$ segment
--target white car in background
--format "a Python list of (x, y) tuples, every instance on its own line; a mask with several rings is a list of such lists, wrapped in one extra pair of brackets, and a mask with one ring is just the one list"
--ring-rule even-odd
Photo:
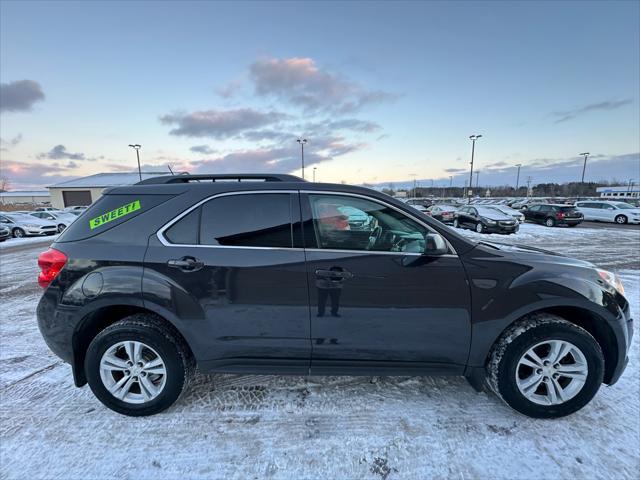
[(624, 202), (608, 201), (578, 201), (575, 205), (578, 210), (582, 212), (586, 221), (593, 221), (614, 222), (618, 224), (636, 224), (640, 223), (640, 208)]
[(494, 205), (489, 205), (486, 207), (492, 209), (497, 210), (508, 215), (509, 215), (518, 221), (518, 223), (522, 223), (525, 221), (525, 217), (523, 213), (517, 210), (502, 204), (496, 204)]
[(16, 238), (21, 238), (27, 236), (53, 235), (58, 233), (56, 225), (50, 221), (39, 219), (27, 214), (2, 212), (0, 215), (0, 223), (9, 228), (13, 237)]
[(31, 212), (30, 215), (36, 218), (43, 220), (47, 220), (53, 222), (57, 225), (57, 230), (59, 234), (78, 218), (77, 216), (69, 212), (59, 211), (37, 211), (35, 212)]
[(78, 216), (88, 208), (88, 206), (68, 206), (63, 209), (63, 211)]

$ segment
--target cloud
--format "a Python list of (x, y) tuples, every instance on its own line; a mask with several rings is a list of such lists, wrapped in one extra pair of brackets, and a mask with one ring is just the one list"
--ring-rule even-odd
[[(7, 177), (10, 182), (11, 187), (16, 190), (27, 189), (42, 189), (49, 185), (78, 177), (70, 174), (66, 167), (58, 165), (53, 165), (48, 162), (37, 163), (8, 160), (3, 160), (2, 165), (3, 175)], [(35, 171), (38, 175), (33, 175)]]
[(67, 152), (65, 145), (57, 145), (48, 152), (37, 155), (37, 159), (52, 159), (57, 160), (61, 159), (80, 160), (85, 160), (86, 158), (83, 153), (77, 153)]
[(15, 147), (22, 142), (23, 138), (22, 134), (17, 135), (11, 139), (7, 140), (0, 138), (0, 151), (7, 151)]
[[(290, 172), (298, 170), (301, 166), (300, 149), (293, 141), (291, 145), (279, 145), (238, 151), (216, 158), (192, 162), (192, 173), (266, 172)], [(346, 143), (343, 137), (321, 137), (309, 142), (305, 150), (305, 165), (309, 166), (333, 159), (364, 148), (367, 144), (359, 144)]]
[(207, 145), (196, 145), (191, 147), (190, 146), (190, 151), (194, 152), (195, 153), (207, 154), (207, 155), (216, 153), (216, 150), (213, 149)]
[(466, 171), (466, 169), (458, 168), (448, 168), (444, 170), (444, 171), (448, 173), (457, 173)]
[(613, 101), (605, 101), (591, 104), (570, 110), (564, 111), (555, 111), (550, 114), (557, 119), (553, 123), (561, 123), (575, 118), (583, 114), (595, 111), (605, 111), (614, 110), (629, 104), (633, 102), (633, 99), (623, 99), (625, 100)]
[(374, 122), (350, 118), (344, 119), (330, 122), (327, 124), (330, 129), (341, 130), (349, 130), (353, 131), (369, 133), (374, 132), (381, 129), (380, 125)]
[(36, 102), (44, 100), (45, 96), (39, 83), (32, 80), (21, 80), (8, 83), (0, 83), (0, 112), (6, 112), (29, 111)]
[(250, 67), (250, 77), (254, 85), (256, 94), (260, 96), (271, 96), (303, 108), (308, 111), (329, 111), (343, 114), (359, 110), (368, 105), (384, 102), (396, 98), (395, 95), (380, 90), (372, 91), (366, 90), (357, 84), (338, 75), (321, 70), (311, 58), (296, 58), (283, 59), (271, 58), (256, 61)]
[(200, 137), (209, 137), (219, 139), (224, 139), (234, 137), (245, 131), (277, 123), (288, 116), (274, 111), (262, 112), (249, 108), (232, 110), (213, 110), (197, 111), (189, 113), (177, 113), (161, 116), (160, 121), (164, 124), (177, 126), (169, 132), (177, 136)]

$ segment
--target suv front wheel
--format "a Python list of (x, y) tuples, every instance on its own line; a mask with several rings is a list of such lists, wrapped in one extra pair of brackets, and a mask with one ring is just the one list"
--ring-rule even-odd
[(587, 331), (557, 316), (549, 314), (538, 314), (529, 317), (511, 327), (494, 346), (487, 366), (488, 382), (492, 390), (510, 406), (521, 413), (534, 418), (555, 418), (565, 416), (575, 412), (587, 404), (596, 394), (603, 380), (604, 370), (604, 358), (599, 344)]
[(117, 322), (100, 332), (92, 341), (87, 351), (85, 362), (85, 372), (90, 387), (96, 397), (107, 407), (121, 414), (132, 416), (142, 416), (155, 414), (168, 408), (178, 399), (187, 386), (193, 370), (188, 349), (180, 338), (152, 315), (137, 314)]

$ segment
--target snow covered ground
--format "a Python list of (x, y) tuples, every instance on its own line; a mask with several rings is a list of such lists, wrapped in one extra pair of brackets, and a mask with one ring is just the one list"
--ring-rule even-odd
[[(320, 478), (568, 478), (637, 478), (640, 470), (640, 345), (636, 334), (626, 373), (614, 387), (603, 387), (591, 404), (568, 418), (552, 421), (532, 420), (515, 413), (491, 394), (477, 393), (461, 378), (282, 377), (278, 376), (201, 375), (175, 407), (151, 418), (126, 418), (104, 408), (87, 389), (74, 388), (69, 368), (49, 352), (37, 330), (34, 310), (41, 292), (36, 282), (36, 258), (43, 246), (38, 245), (15, 252), (0, 253), (0, 477), (4, 479), (23, 478)], [(564, 229), (525, 224), (519, 234), (510, 236), (464, 234), (476, 238), (537, 246), (583, 258), (621, 274), (636, 319), (640, 317), (640, 230), (613, 227)]]

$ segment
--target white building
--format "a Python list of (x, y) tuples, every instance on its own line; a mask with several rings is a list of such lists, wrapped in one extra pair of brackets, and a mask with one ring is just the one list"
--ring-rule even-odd
[[(62, 208), (70, 206), (89, 205), (97, 200), (101, 195), (105, 188), (120, 186), (132, 185), (140, 181), (138, 172), (128, 173), (100, 173), (63, 182), (47, 187), (50, 193), (51, 205), (56, 208)], [(160, 176), (167, 175), (167, 172), (147, 172), (142, 174), (142, 179)]]
[(606, 199), (636, 199), (640, 198), (640, 186), (636, 185), (630, 185), (626, 186), (614, 186), (598, 187), (595, 192), (599, 193), (601, 198)]
[(49, 203), (51, 199), (49, 192), (45, 191), (10, 191), (6, 192), (0, 192), (0, 204), (4, 205), (15, 204), (40, 204)]

